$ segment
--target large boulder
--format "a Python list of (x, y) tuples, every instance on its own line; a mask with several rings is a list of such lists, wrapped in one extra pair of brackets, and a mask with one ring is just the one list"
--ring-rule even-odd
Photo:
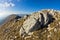
[(22, 36), (26, 35), (30, 35), (31, 32), (32, 34), (32, 32), (40, 29), (46, 27), (44, 26), (48, 26), (49, 23), (53, 22), (54, 18), (53, 19), (53, 15), (48, 12), (44, 12), (40, 11), (42, 12), (36, 12), (30, 15), (26, 20), (26, 22), (25, 20), (20, 30), (20, 35)]

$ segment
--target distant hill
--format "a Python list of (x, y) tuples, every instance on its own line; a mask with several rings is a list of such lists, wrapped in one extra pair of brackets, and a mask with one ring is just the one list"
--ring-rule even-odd
[[(18, 16), (23, 17), (24, 15), (28, 15), (26, 14), (12, 14), (2, 19), (0, 19), (0, 25), (1, 25), (8, 20), (10, 20), (14, 18), (14, 17)], [(11, 18), (11, 19), (10, 19), (10, 18)]]
[(35, 12), (29, 15), (26, 15), (22, 17), (15, 15), (11, 15), (8, 17), (7, 17), (6, 21), (8, 22), (5, 22), (2, 26), (1, 24), (0, 31), (0, 40), (60, 40), (60, 11), (56, 10), (49, 9), (45, 9), (37, 12)]

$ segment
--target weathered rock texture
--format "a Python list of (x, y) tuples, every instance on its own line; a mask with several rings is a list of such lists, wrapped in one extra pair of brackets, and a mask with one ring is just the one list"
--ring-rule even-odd
[(11, 20), (11, 18), (10, 16), (11, 21), (10, 19), (9, 21), (3, 24), (0, 28), (0, 40), (60, 40), (60, 11), (52, 10), (53, 9), (49, 10), (51, 9), (45, 9), (47, 10), (42, 10), (34, 13), (30, 15), (27, 15), (22, 18), (21, 18), (17, 16), (12, 16), (13, 18)]
[(52, 14), (50, 13), (49, 15), (49, 12), (38, 12), (34, 14), (31, 14), (28, 18), (27, 20), (26, 18), (26, 22), (25, 20), (20, 30), (20, 35), (29, 34), (27, 33), (32, 32), (44, 27), (44, 26), (48, 26), (49, 23), (53, 22), (54, 19)]

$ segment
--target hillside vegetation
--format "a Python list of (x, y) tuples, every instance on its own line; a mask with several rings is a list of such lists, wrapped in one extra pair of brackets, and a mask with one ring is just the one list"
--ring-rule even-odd
[[(26, 15), (25, 16), (20, 18), (20, 17), (16, 18), (17, 16), (16, 15), (15, 16), (12, 15), (12, 17), (9, 18), (9, 20), (7, 21), (3, 25), (1, 25), (1, 27), (0, 27), (0, 40), (60, 40), (60, 11), (57, 11), (58, 10), (46, 9), (46, 10), (41, 10), (41, 11), (35, 12), (30, 15)], [(13, 17), (13, 18), (12, 17)], [(12, 18), (12, 19), (11, 18)]]

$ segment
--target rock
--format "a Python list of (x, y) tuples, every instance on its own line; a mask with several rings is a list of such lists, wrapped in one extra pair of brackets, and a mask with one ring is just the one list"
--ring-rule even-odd
[(33, 14), (31, 14), (28, 18), (27, 20), (26, 18), (26, 22), (25, 20), (20, 30), (20, 35), (25, 35), (26, 34), (27, 35), (31, 32), (38, 30), (39, 29), (44, 27), (42, 26), (47, 26), (48, 24), (54, 20), (53, 17), (54, 16), (47, 12), (43, 13), (45, 12), (37, 12)]

